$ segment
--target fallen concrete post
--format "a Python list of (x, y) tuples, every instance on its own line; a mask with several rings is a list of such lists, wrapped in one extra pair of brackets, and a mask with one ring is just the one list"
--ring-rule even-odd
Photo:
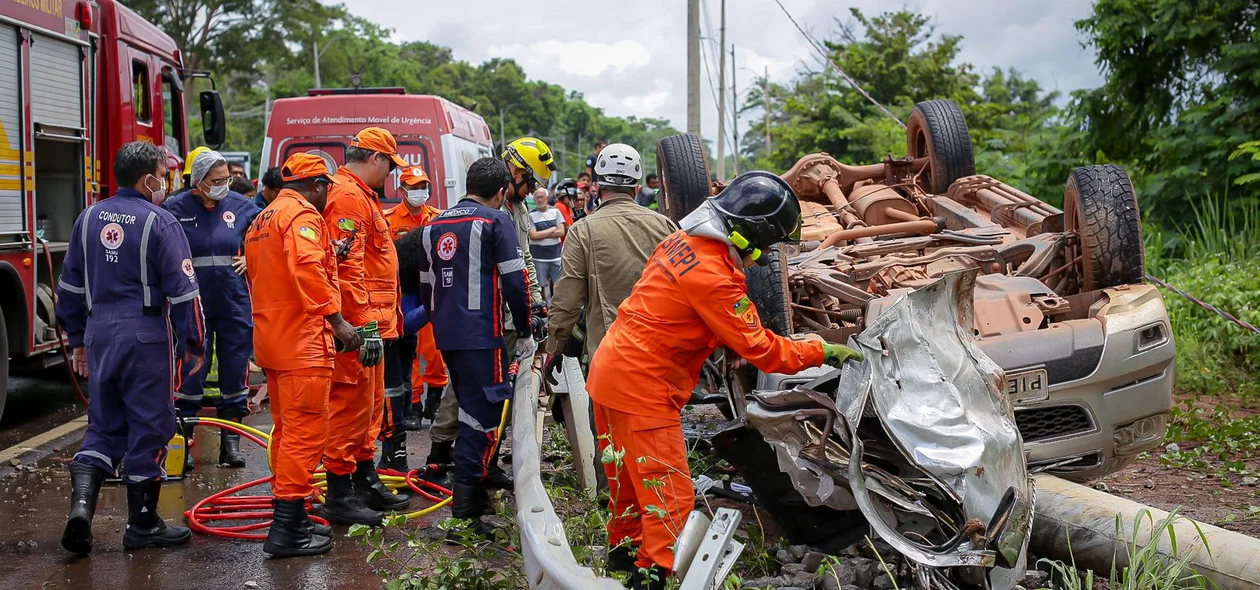
[[(1113, 566), (1120, 570), (1128, 565), (1127, 544), (1134, 540), (1134, 522), (1142, 508), (1149, 510), (1152, 521), (1144, 519), (1137, 529), (1136, 541), (1139, 548), (1150, 544), (1152, 525), (1167, 517), (1168, 513), (1055, 477), (1043, 474), (1037, 476), (1036, 510), (1031, 540), (1031, 553), (1071, 564), (1074, 557), (1076, 567), (1091, 569), (1106, 576)], [(1260, 587), (1260, 540), (1213, 526), (1182, 519), (1173, 525), (1179, 556), (1193, 556), (1190, 565), (1199, 573), (1213, 581), (1220, 590), (1240, 590)], [(1169, 558), (1173, 556), (1171, 544), (1166, 536), (1159, 541), (1159, 554)], [(1117, 514), (1121, 529), (1117, 532)], [(1068, 549), (1069, 534), (1071, 547), (1070, 555)]]

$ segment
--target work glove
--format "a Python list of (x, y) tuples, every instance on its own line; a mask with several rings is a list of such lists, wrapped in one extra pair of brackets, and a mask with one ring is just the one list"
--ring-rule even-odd
[(863, 360), (863, 355), (859, 352), (846, 346), (827, 343), (823, 343), (824, 360), (824, 364), (838, 368), (842, 366), (846, 361), (850, 360), (859, 361)]
[(529, 353), (531, 341), (531, 334), (528, 332), (518, 332), (516, 347), (514, 353), (514, 359), (519, 361), (525, 359)]
[(562, 366), (563, 354), (552, 354), (545, 365), (544, 372), (545, 379), (553, 386), (558, 386), (559, 384), (558, 380), (555, 374)]
[(362, 344), (359, 350), (359, 361), (365, 367), (372, 367), (381, 363), (383, 359), (383, 354), (384, 342), (380, 335), (376, 321), (372, 321), (357, 330), (362, 339)]
[(531, 312), (531, 326), (532, 336), (536, 342), (541, 342), (546, 339), (547, 332), (546, 329), (548, 310), (545, 305), (540, 303), (532, 305)]

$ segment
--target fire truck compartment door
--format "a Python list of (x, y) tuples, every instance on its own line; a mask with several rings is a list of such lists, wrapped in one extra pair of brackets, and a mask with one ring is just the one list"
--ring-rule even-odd
[(22, 233), (25, 228), (23, 211), (21, 149), (22, 131), (20, 116), (20, 91), (18, 37), (15, 28), (0, 23), (0, 234)]
[(83, 129), (82, 55), (80, 46), (53, 38), (35, 35), (30, 46), (31, 108), (33, 122), (41, 124), (71, 129)]

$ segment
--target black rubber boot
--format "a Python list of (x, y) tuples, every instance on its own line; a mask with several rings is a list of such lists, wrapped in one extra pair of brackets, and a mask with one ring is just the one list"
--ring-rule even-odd
[(422, 421), (422, 409), (419, 404), (412, 403), (408, 405), (403, 425), (405, 430), (410, 431), (417, 431), (422, 430), (423, 426)]
[(383, 516), (381, 512), (372, 510), (365, 506), (355, 492), (351, 479), (351, 475), (336, 475), (328, 472), (327, 477), (328, 487), (322, 512), (323, 516), (331, 523), (337, 525), (344, 525), (363, 524), (371, 526), (381, 526)]
[(155, 479), (143, 482), (127, 484), (127, 494), (129, 513), (129, 518), (125, 528), (123, 543), (124, 549), (133, 550), (155, 547), (168, 547), (186, 544), (192, 537), (191, 530), (185, 527), (168, 526), (156, 511), (161, 489), (161, 481)]
[(435, 472), (430, 472), (426, 469), (421, 469), (421, 478), (425, 480), (443, 487), (450, 487), (448, 474), (453, 465), (453, 451), (454, 441), (444, 441), (442, 442), (433, 442), (428, 456), (425, 461), (425, 466), (437, 465), (439, 469)]
[(92, 548), (93, 537), (91, 527), (101, 486), (106, 474), (96, 467), (83, 463), (72, 462), (69, 466), (71, 477), (71, 506), (61, 543), (66, 550), (79, 555), (88, 555)]
[(486, 490), (480, 485), (461, 484), (457, 482), (453, 485), (451, 511), (454, 518), (468, 521), (467, 527), (449, 529), (446, 536), (447, 543), (457, 545), (463, 545), (467, 537), (478, 535), (492, 541), (497, 527), (482, 520), (488, 505)]
[[(240, 450), (240, 434), (224, 429), (220, 429), (220, 444), (218, 466), (222, 467), (237, 468), (242, 468), (246, 466), (246, 461)], [(223, 418), (236, 423), (241, 423), (242, 418), (237, 416)]]
[(308, 513), (305, 510), (303, 511), (304, 517), (303, 527), (313, 535), (318, 535), (330, 538), (334, 536), (334, 532), (331, 526), (317, 523), (310, 518)]
[(434, 422), (445, 391), (445, 387), (435, 387), (429, 386), (427, 389), (424, 402), (423, 418)]
[(499, 453), (496, 451), (487, 470), (487, 474), (483, 484), (490, 489), (496, 489), (510, 491), (514, 491), (514, 483), (510, 475), (504, 470), (499, 461)]
[(632, 590), (664, 590), (668, 575), (665, 569), (653, 564), (650, 568), (635, 568), (627, 587)]
[(617, 572), (623, 573), (629, 575), (633, 575), (638, 568), (636, 565), (635, 548), (630, 545), (619, 545), (609, 551), (607, 558), (606, 571), (610, 573)]
[(399, 472), (406, 473), (410, 470), (408, 466), (406, 444), (406, 433), (400, 432), (382, 442), (382, 454), (378, 465), (378, 469), (385, 469)]
[(397, 511), (406, 508), (410, 501), (410, 496), (396, 494), (387, 488), (380, 479), (375, 466), (372, 461), (359, 461), (356, 466), (352, 479), (355, 492), (364, 505), (373, 510), (386, 511)]
[(273, 499), (274, 517), (262, 551), (270, 556), (278, 558), (317, 555), (329, 552), (332, 547), (332, 541), (330, 537), (311, 533), (313, 532), (305, 526), (308, 521), (303, 500), (287, 500)]

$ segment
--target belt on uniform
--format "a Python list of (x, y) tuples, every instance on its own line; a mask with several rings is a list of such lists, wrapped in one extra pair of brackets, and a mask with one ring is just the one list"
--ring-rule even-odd
[(224, 266), (231, 266), (233, 263), (233, 256), (203, 256), (201, 257), (193, 257), (191, 260), (194, 268)]
[[(163, 308), (154, 306), (142, 306), (141, 310), (142, 316), (153, 317), (161, 317), (163, 314)], [(89, 317), (93, 315), (93, 310), (89, 309), (87, 314)]]

